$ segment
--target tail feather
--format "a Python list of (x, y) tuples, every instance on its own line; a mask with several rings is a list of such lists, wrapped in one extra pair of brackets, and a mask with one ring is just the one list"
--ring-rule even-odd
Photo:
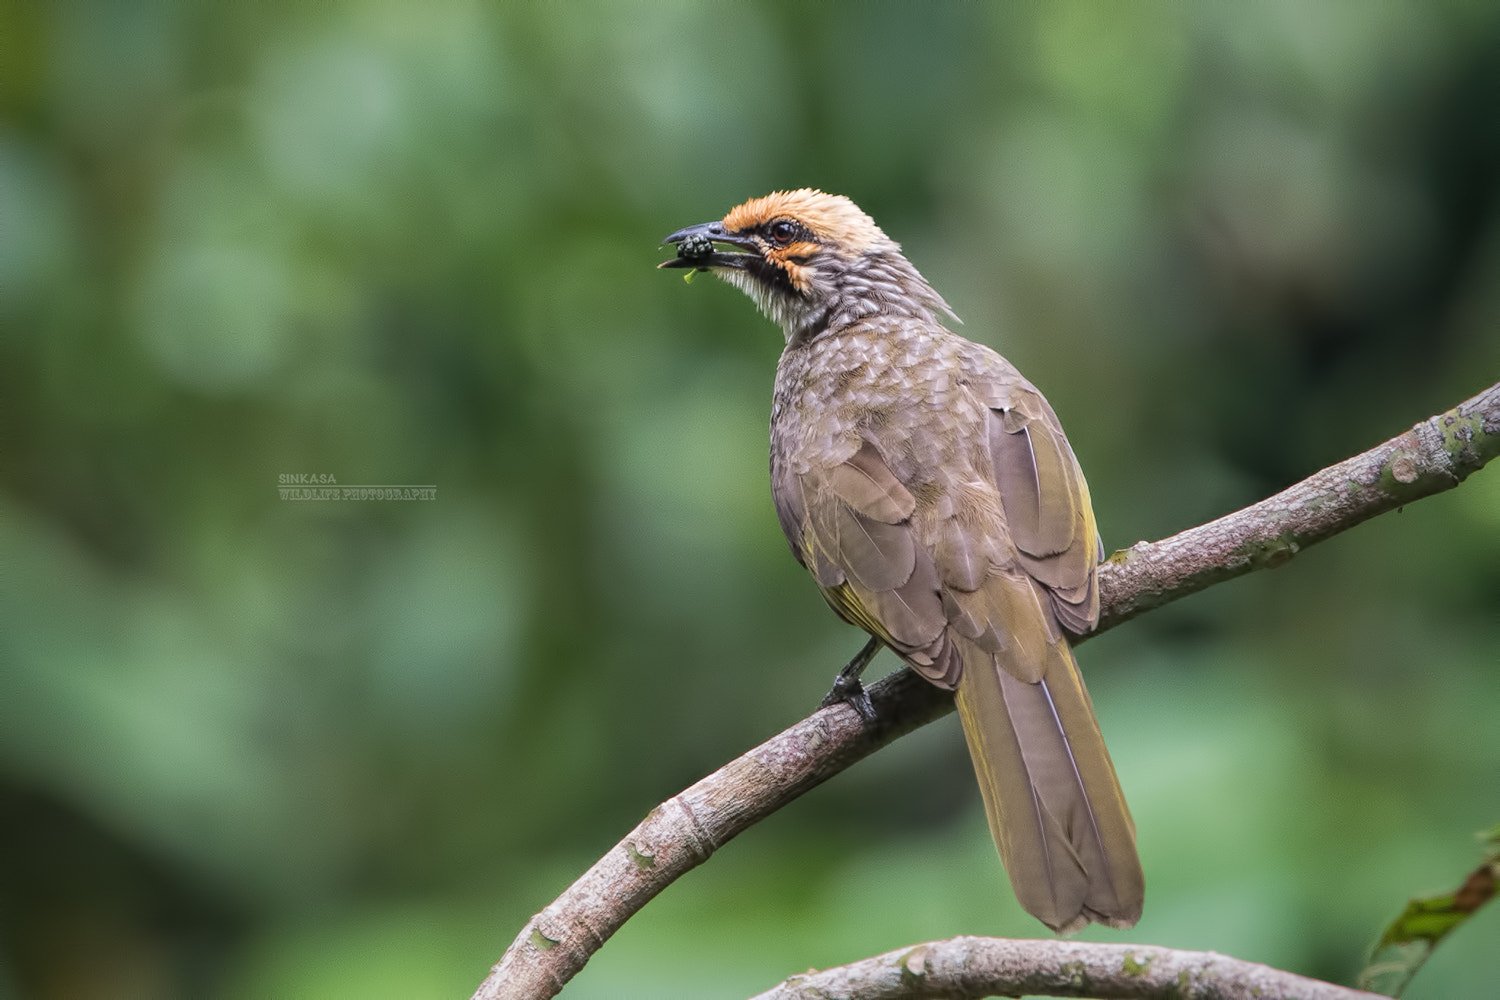
[(961, 639), (964, 668), (958, 684), (958, 707), (992, 831), (1015, 892), (1024, 908), (1058, 933), (1071, 933), (1093, 920), (1115, 927), (1131, 927), (1140, 916), (1145, 888), (1135, 846), (1134, 827), (1075, 662), (1065, 640), (1051, 644), (1045, 675), (1033, 684), (1016, 678), (991, 654)]

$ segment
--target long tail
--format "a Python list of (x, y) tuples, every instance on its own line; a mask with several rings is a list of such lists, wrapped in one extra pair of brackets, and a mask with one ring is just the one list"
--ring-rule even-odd
[(1131, 927), (1142, 913), (1144, 878), (1135, 846), (1135, 830), (1085, 688), (1066, 640), (1050, 644), (1044, 678), (1032, 684), (1015, 678), (980, 647), (959, 639), (965, 666), (957, 690), (957, 704), (993, 835), (1017, 897), (1025, 909), (1059, 934), (1074, 932), (1093, 920), (1115, 927)]

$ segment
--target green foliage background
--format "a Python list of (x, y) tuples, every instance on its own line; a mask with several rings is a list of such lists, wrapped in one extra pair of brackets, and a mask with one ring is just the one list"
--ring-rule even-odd
[[(1244, 505), (1456, 403), (1500, 377), (1500, 7), (1485, 3), (1017, 4), (291, 2), (213, 4), (0, 2), (0, 997), (451, 997), (467, 995), (523, 922), (661, 799), (809, 711), (861, 637), (834, 620), (786, 551), (768, 498), (765, 428), (780, 334), (732, 289), (654, 271), (661, 236), (775, 188), (811, 185), (851, 195), (894, 236), (980, 339), (1001, 349), (1050, 395), (1082, 459), (1109, 546), (1165, 535)], [(1500, 805), (1500, 473), (1487, 469), (1459, 489), (1343, 535), (1277, 571), (1217, 588), (1090, 643), (1080, 656), (1136, 817), (1149, 890), (1140, 927), (1097, 937), (1221, 951), (1344, 982), (1407, 895), (1457, 884)], [(634, 919), (566, 991), (570, 998), (734, 998), (791, 974), (958, 932), (1038, 936), (1005, 887), (952, 718), (874, 757), (744, 836)], [(1456, 932), (1412, 986), (1410, 998), (1500, 995), (1499, 912)], [(433, 483), (435, 501), (296, 503), (277, 498), (282, 474), (329, 474), (342, 483)]]

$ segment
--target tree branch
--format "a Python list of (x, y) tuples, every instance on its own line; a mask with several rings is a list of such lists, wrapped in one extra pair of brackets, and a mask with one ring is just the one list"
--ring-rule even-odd
[(1297, 552), (1372, 517), (1456, 486), (1500, 452), (1500, 383), (1451, 409), (1416, 424), (1410, 431), (1343, 462), (1333, 465), (1261, 502), (1159, 542), (1140, 542), (1111, 556), (1101, 568), (1101, 632), (1146, 611), (1253, 570), (1281, 566)]
[(1128, 1000), (1147, 998), (1219, 1000), (1262, 1000), (1268, 996), (1304, 1000), (1367, 1000), (1379, 996), (1210, 952), (1176, 950), (1147, 946), (1060, 941), (958, 937), (909, 947), (820, 972), (794, 976), (751, 1000), (810, 1000), (834, 997), (856, 1000), (963, 1000), (980, 997), (1033, 995)]
[[(902, 669), (869, 689), (880, 725), (867, 727), (845, 704), (821, 709), (650, 811), (643, 821), (560, 896), (529, 921), (474, 995), (474, 1000), (540, 1000), (554, 996), (621, 925), (665, 887), (748, 827), (878, 748), (952, 710), (952, 697)], [(1499, 383), (1467, 401), (1362, 454), (1328, 468), (1255, 505), (1158, 542), (1141, 542), (1112, 556), (1100, 567), (1101, 621), (1094, 635), (1146, 611), (1252, 570), (1280, 566), (1299, 550), (1374, 516), (1455, 486), (1500, 452), (1500, 387)]]

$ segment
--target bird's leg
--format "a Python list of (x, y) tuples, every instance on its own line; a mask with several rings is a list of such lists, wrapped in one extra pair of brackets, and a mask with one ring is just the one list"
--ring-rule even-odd
[(832, 688), (822, 701), (820, 706), (825, 707), (842, 702), (853, 708), (865, 722), (874, 722), (876, 717), (873, 705), (860, 679), (860, 675), (883, 645), (880, 639), (872, 637), (836, 676)]

